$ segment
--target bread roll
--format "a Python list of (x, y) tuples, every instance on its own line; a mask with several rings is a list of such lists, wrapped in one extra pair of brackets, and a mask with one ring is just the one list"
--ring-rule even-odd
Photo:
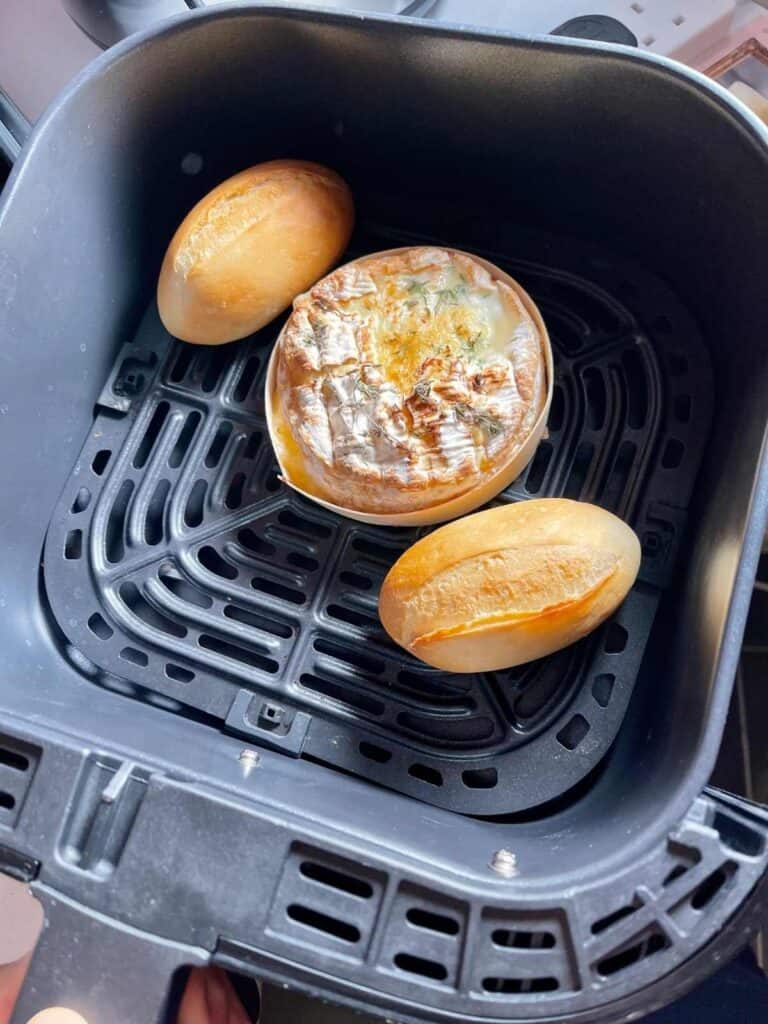
[(241, 339), (267, 324), (338, 261), (350, 239), (354, 216), (350, 189), (335, 172), (317, 164), (294, 160), (277, 160), (253, 166), (218, 185), (193, 208), (177, 230), (166, 253), (160, 273), (157, 295), (160, 318), (169, 332), (184, 341), (202, 344), (217, 344)]
[(532, 661), (577, 641), (603, 622), (624, 599), (638, 573), (641, 552), (637, 536), (621, 519), (596, 506), (564, 499), (541, 499), (495, 508), (452, 522), (417, 542), (400, 557), (385, 579), (378, 604), (381, 621), (391, 637), (417, 657), (435, 667), (453, 672), (491, 671)]
[[(376, 517), (425, 515), (423, 522), (442, 521), (483, 504), (516, 477), (533, 454), (544, 427), (551, 390), (551, 358), (546, 330), (533, 302), (509, 276), (484, 260), (455, 250), (435, 247), (409, 247), (365, 256), (333, 272), (298, 299), (277, 343), (268, 380), (267, 405), (271, 435), (286, 479), (306, 493), (342, 511)], [(450, 503), (471, 493), (470, 502), (458, 510)], [(489, 495), (484, 488), (491, 480), (496, 486)], [(446, 510), (432, 519), (432, 509)]]

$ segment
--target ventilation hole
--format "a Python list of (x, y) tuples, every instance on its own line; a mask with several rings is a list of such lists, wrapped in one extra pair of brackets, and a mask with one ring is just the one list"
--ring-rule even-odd
[(132, 613), (138, 617), (147, 625), (166, 634), (180, 639), (187, 635), (187, 629), (183, 626), (159, 612), (141, 593), (136, 585), (131, 581), (121, 584), (119, 592), (121, 598)]
[(206, 467), (210, 469), (215, 468), (219, 463), (229, 438), (233, 429), (232, 423), (228, 421), (222, 421), (218, 426), (213, 439), (206, 454), (204, 462)]
[(201, 412), (193, 411), (187, 415), (186, 421), (178, 436), (175, 444), (168, 458), (168, 465), (172, 468), (176, 468), (180, 466), (190, 446), (198, 426), (202, 418)]
[(246, 476), (243, 472), (238, 472), (233, 478), (228, 487), (225, 498), (225, 506), (231, 510), (235, 510), (239, 508), (243, 501), (243, 495)]
[(264, 486), (268, 493), (273, 494), (280, 490), (282, 486), (282, 484), (276, 472), (271, 471), (267, 476), (264, 482)]
[(6, 748), (0, 747), (0, 764), (20, 772), (26, 772), (29, 767), (29, 759), (25, 756), (15, 751)]
[(642, 40), (643, 45), (647, 46), (651, 46), (655, 41), (655, 36), (651, 35), (646, 35)]
[(305, 672), (300, 678), (300, 682), (303, 687), (330, 698), (338, 702), (372, 715), (381, 716), (384, 712), (386, 707), (383, 703), (352, 687), (347, 687)]
[(240, 375), (236, 386), (233, 395), (235, 401), (241, 403), (246, 399), (256, 378), (261, 362), (260, 357), (254, 355), (247, 360)]
[(459, 743), (463, 744), (476, 743), (489, 739), (494, 733), (494, 723), (489, 717), (482, 715), (468, 717), (452, 718), (447, 716), (421, 715), (409, 712), (402, 712), (397, 715), (397, 723), (416, 737), (429, 737), (441, 743)]
[[(562, 692), (563, 687), (571, 677), (571, 663), (574, 656), (574, 649), (567, 649), (551, 656), (538, 664), (531, 679), (527, 683), (514, 705), (515, 715), (524, 722), (528, 722), (547, 709), (556, 695)], [(530, 670), (530, 666), (525, 666), (524, 676)]]
[(249, 438), (242, 457), (247, 460), (253, 460), (261, 447), (262, 437), (260, 433), (254, 431)]
[(657, 929), (653, 931), (646, 936), (614, 954), (599, 961), (597, 965), (597, 972), (604, 977), (613, 976), (640, 961), (668, 948), (669, 942), (664, 933)]
[(605, 422), (607, 399), (604, 380), (601, 373), (596, 368), (589, 368), (583, 373), (587, 411), (587, 417), (589, 425), (593, 430), (601, 430)]
[(124, 541), (124, 535), (125, 521), (129, 504), (134, 488), (134, 482), (127, 478), (121, 484), (107, 521), (105, 541), (107, 560), (111, 563), (117, 563), (121, 561), (125, 554)]
[(514, 930), (505, 929), (495, 929), (492, 934), (491, 939), (495, 945), (505, 948), (528, 949), (547, 949), (554, 948), (556, 941), (553, 933), (546, 931)]
[(81, 558), (82, 552), (82, 530), (76, 529), (68, 532), (65, 540), (64, 553), (65, 560), (77, 560)]
[(372, 897), (374, 891), (372, 886), (366, 881), (315, 862), (306, 861), (301, 864), (299, 869), (302, 875), (321, 884), (359, 898), (368, 899)]
[(596, 702), (603, 708), (607, 707), (610, 701), (616, 677), (612, 674), (604, 673), (596, 676), (593, 681), (592, 686), (592, 694)]
[(140, 667), (146, 667), (149, 660), (147, 654), (137, 649), (130, 647), (125, 647), (120, 652), (120, 658), (130, 663)]
[(300, 591), (277, 582), (260, 577), (254, 577), (251, 582), (251, 586), (256, 590), (266, 593), (285, 601), (298, 605), (305, 603), (305, 595)]
[(213, 392), (216, 388), (223, 370), (229, 361), (229, 354), (226, 350), (227, 346), (222, 346), (210, 350), (206, 353), (208, 356), (208, 365), (201, 384), (202, 391), (207, 394)]
[(87, 509), (92, 497), (90, 490), (84, 487), (81, 487), (78, 492), (72, 505), (71, 512), (75, 514), (79, 513)]
[(414, 763), (409, 767), (408, 772), (409, 776), (420, 781), (435, 787), (440, 787), (443, 783), (443, 778), (441, 773), (437, 770), (429, 766), (419, 763)]
[(691, 409), (691, 396), (682, 394), (675, 397), (673, 404), (673, 410), (675, 418), (681, 423), (685, 424), (690, 421)]
[(553, 391), (548, 422), (548, 427), (551, 432), (556, 432), (560, 430), (563, 424), (565, 416), (565, 400), (563, 388), (559, 385), (555, 385)]
[(222, 578), (229, 580), (237, 579), (238, 573), (237, 569), (228, 562), (212, 546), (205, 546), (198, 551), (198, 558), (202, 566), (214, 574)]
[(325, 654), (343, 661), (371, 674), (378, 675), (384, 672), (386, 666), (384, 661), (364, 653), (355, 648), (343, 646), (318, 636), (313, 643), (314, 649), (320, 653)]
[(308, 928), (331, 936), (347, 943), (354, 944), (360, 940), (361, 934), (358, 928), (351, 924), (326, 915), (314, 909), (297, 904), (292, 904), (287, 909), (287, 916), (292, 920)]
[(329, 527), (310, 519), (300, 516), (288, 509), (284, 509), (278, 515), (278, 520), (282, 525), (305, 534), (311, 535), (317, 538), (323, 539), (331, 536), (332, 531)]
[(225, 641), (219, 638), (202, 633), (198, 638), (198, 645), (203, 649), (248, 666), (259, 669), (272, 674), (278, 671), (280, 665), (274, 659), (264, 656), (253, 650), (244, 648), (229, 641)]
[(599, 934), (628, 917), (637, 911), (641, 905), (639, 901), (636, 901), (632, 904), (624, 906), (596, 921), (592, 924), (591, 929), (592, 934)]
[(372, 587), (372, 581), (366, 577), (356, 573), (348, 571), (344, 571), (340, 575), (341, 582), (358, 589), (365, 590), (370, 590)]
[(212, 598), (201, 590), (184, 580), (161, 570), (159, 574), (160, 582), (172, 593), (180, 599), (203, 609), (209, 609), (213, 603)]
[(617, 510), (620, 504), (628, 482), (631, 477), (637, 451), (637, 447), (632, 441), (625, 440), (619, 448), (608, 479), (600, 502), (602, 507), (611, 510)]
[(609, 654), (615, 654), (623, 652), (627, 646), (628, 634), (627, 630), (617, 622), (611, 622), (607, 628), (604, 643), (604, 651)]
[(165, 668), (165, 675), (171, 680), (182, 683), (188, 683), (195, 679), (195, 673), (188, 669), (173, 663), (166, 663)]
[(178, 356), (171, 371), (169, 379), (174, 383), (179, 383), (185, 378), (190, 366), (196, 350), (190, 345), (180, 345)]
[(526, 491), (530, 494), (537, 494), (541, 489), (545, 477), (546, 471), (550, 463), (554, 449), (552, 445), (549, 441), (543, 440), (538, 445), (532, 462), (527, 474), (525, 484)]
[(673, 18), (673, 25), (680, 26), (685, 23), (686, 19), (684, 15), (680, 14)]
[(576, 714), (570, 720), (563, 729), (557, 733), (557, 739), (567, 750), (574, 750), (589, 732), (590, 725), (582, 715)]
[(407, 920), (416, 927), (446, 935), (453, 936), (459, 934), (460, 928), (459, 922), (453, 918), (413, 906), (406, 914)]
[(720, 812), (716, 812), (713, 821), (713, 826), (719, 833), (721, 843), (732, 850), (753, 857), (761, 855), (764, 849), (764, 839), (759, 833), (740, 821)]
[(407, 953), (401, 952), (394, 957), (394, 965), (404, 972), (437, 981), (443, 981), (448, 977), (448, 972), (445, 966), (438, 962)]
[(329, 606), (327, 610), (329, 616), (340, 621), (365, 629), (374, 629), (377, 633), (380, 627), (378, 622), (375, 618), (352, 609), (348, 609), (342, 606), (333, 604)]
[(297, 552), (290, 552), (287, 556), (287, 562), (292, 565), (300, 569), (311, 572), (315, 571), (319, 566), (319, 562), (315, 559), (301, 554)]
[(462, 781), (467, 788), (474, 789), (493, 789), (498, 783), (498, 771), (494, 768), (485, 768), (481, 769), (467, 769), (462, 772)]
[(559, 983), (555, 977), (545, 977), (525, 979), (521, 978), (497, 977), (485, 977), (482, 982), (482, 986), (485, 992), (500, 994), (538, 993), (556, 991), (559, 987)]
[(352, 540), (352, 547), (372, 560), (380, 563), (387, 568), (391, 566), (400, 552), (396, 551), (370, 540), (366, 537), (358, 536)]
[(359, 745), (359, 752), (366, 758), (379, 764), (386, 764), (392, 759), (392, 752), (372, 743), (363, 740)]
[(95, 475), (102, 476), (110, 460), (112, 452), (108, 449), (103, 449), (97, 452), (92, 461), (91, 468)]
[(195, 528), (201, 525), (204, 519), (205, 499), (208, 485), (206, 480), (202, 479), (197, 479), (191, 489), (187, 501), (184, 514), (184, 520), (186, 525), (191, 528)]
[(90, 616), (88, 620), (88, 627), (95, 636), (101, 640), (107, 640), (112, 637), (114, 631), (99, 613), (97, 612)]
[(680, 353), (669, 353), (668, 360), (669, 372), (671, 376), (681, 376), (687, 372), (688, 368), (688, 362), (685, 356)]
[(133, 464), (135, 468), (142, 468), (146, 463), (160, 435), (170, 410), (170, 404), (166, 401), (161, 401), (157, 405), (149, 422), (141, 442), (134, 455)]
[(245, 549), (256, 554), (264, 556), (270, 556), (274, 555), (276, 551), (276, 547), (265, 540), (248, 527), (238, 532), (238, 541)]
[(15, 807), (15, 798), (10, 794), (4, 791), (0, 791), (0, 809), (11, 810)]
[(570, 498), (578, 498), (581, 494), (594, 454), (594, 445), (582, 441), (577, 447), (564, 491), (564, 496)]
[(144, 533), (146, 543), (151, 546), (158, 544), (163, 539), (164, 531), (163, 522), (165, 505), (171, 486), (169, 480), (161, 479), (157, 483), (147, 508)]
[(626, 417), (628, 425), (634, 429), (640, 429), (646, 423), (649, 407), (648, 377), (643, 357), (640, 351), (636, 347), (624, 351), (621, 357), (625, 381), (627, 409)]
[(667, 887), (673, 883), (688, 872), (689, 866), (679, 864), (672, 868), (672, 869), (665, 878), (663, 882), (663, 887)]
[(258, 630), (263, 631), (284, 639), (290, 638), (294, 631), (289, 625), (272, 620), (252, 611), (245, 609), (233, 604), (227, 604), (224, 608), (224, 615), (228, 618)]
[(683, 444), (678, 439), (670, 438), (667, 442), (663, 451), (662, 458), (662, 466), (666, 469), (674, 469), (679, 467), (682, 461), (685, 449)]
[(721, 866), (704, 879), (691, 896), (691, 906), (696, 910), (702, 910), (712, 902), (723, 887), (730, 876), (731, 871), (726, 871), (725, 867)]

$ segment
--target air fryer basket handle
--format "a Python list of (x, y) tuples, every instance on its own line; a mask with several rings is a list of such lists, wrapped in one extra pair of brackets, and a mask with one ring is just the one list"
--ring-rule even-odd
[(9, 163), (13, 164), (31, 130), (31, 124), (9, 97), (0, 89), (0, 151)]
[(24, 1024), (46, 1007), (63, 1006), (79, 1011), (90, 1024), (113, 1022), (121, 1024), (174, 1024), (186, 973), (183, 968), (208, 962), (204, 951), (176, 945), (120, 925), (65, 899), (43, 886), (36, 886), (33, 892), (44, 908), (45, 923), (10, 1024)]

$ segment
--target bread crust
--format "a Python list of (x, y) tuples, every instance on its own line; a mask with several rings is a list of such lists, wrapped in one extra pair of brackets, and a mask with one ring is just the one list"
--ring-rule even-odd
[(578, 640), (604, 621), (623, 600), (637, 576), (640, 562), (640, 543), (629, 525), (602, 508), (565, 499), (537, 499), (488, 510), (448, 524), (416, 543), (397, 561), (385, 579), (379, 599), (379, 615), (390, 637), (430, 665), (455, 672), (489, 671), (535, 660)]

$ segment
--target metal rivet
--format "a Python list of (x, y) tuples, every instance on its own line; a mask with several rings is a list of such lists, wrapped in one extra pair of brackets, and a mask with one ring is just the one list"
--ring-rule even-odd
[(515, 876), (518, 872), (516, 855), (511, 851), (507, 849), (500, 849), (494, 853), (489, 865), (495, 872), (504, 877), (509, 878)]
[(257, 751), (248, 748), (241, 750), (238, 759), (243, 768), (244, 775), (247, 777), (253, 769), (259, 765), (261, 760), (261, 756)]

